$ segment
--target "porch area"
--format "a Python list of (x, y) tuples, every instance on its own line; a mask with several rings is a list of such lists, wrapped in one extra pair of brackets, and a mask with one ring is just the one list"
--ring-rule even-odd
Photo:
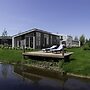
[(56, 53), (58, 54), (54, 53), (48, 53), (41, 51), (35, 51), (31, 52), (26, 52), (22, 54), (24, 58), (29, 57), (29, 58), (33, 57), (40, 58), (38, 57), (45, 58), (58, 59), (64, 59), (64, 61), (68, 61), (70, 58), (70, 56), (74, 53), (72, 52), (68, 52), (64, 53), (64, 55), (61, 54), (63, 53)]

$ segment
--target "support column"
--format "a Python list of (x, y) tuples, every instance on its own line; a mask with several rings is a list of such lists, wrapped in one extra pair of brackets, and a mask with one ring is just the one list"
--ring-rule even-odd
[(15, 45), (13, 44), (15, 44), (14, 41), (14, 37), (12, 37), (12, 47), (13, 49)]
[(24, 45), (26, 49), (26, 39), (24, 39)]
[(79, 42), (79, 48), (80, 46), (80, 40)]
[(33, 35), (33, 49), (35, 49), (35, 37)]
[(63, 46), (62, 53), (63, 58), (64, 56), (64, 48)]
[(23, 49), (23, 40), (20, 40), (20, 48)]

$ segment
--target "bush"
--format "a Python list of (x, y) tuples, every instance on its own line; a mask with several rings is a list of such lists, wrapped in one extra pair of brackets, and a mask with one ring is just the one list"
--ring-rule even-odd
[(0, 44), (0, 48), (3, 48), (5, 46), (1, 45)]
[(90, 50), (90, 48), (88, 44), (85, 44), (83, 47), (84, 50)]

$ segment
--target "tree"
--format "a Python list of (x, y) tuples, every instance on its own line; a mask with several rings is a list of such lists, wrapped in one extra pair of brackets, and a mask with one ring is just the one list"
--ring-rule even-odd
[(88, 41), (90, 42), (90, 37)]
[(90, 38), (88, 41), (88, 45), (90, 48)]
[(4, 27), (4, 32), (3, 30), (2, 34), (3, 37), (7, 36), (7, 32), (5, 28)]
[(5, 27), (4, 30), (2, 33), (2, 44), (5, 45), (3, 44), (7, 43), (7, 32)]
[(88, 43), (89, 41), (86, 37), (85, 43)]
[(80, 37), (80, 43), (82, 47), (85, 43), (85, 37), (86, 36), (82, 35)]
[(89, 44), (90, 47), (90, 37), (88, 40), (86, 37), (85, 44)]

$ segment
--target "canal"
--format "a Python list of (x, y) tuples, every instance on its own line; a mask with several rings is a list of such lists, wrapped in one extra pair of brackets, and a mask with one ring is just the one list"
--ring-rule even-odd
[[(16, 72), (15, 73), (14, 67), (13, 65), (5, 64), (0, 64), (0, 90), (90, 90), (90, 80), (76, 78), (72, 77), (68, 77), (60, 80), (61, 79), (56, 79), (42, 76), (34, 74), (28, 73), (23, 72), (23, 74), (19, 72), (19, 70)], [(17, 73), (18, 72), (20, 73)]]

